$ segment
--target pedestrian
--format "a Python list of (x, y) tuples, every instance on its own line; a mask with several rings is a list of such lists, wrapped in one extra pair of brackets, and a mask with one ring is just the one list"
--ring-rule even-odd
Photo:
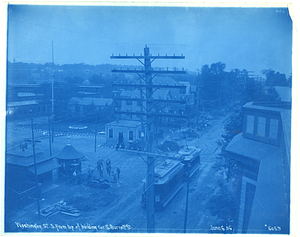
[(106, 165), (107, 173), (110, 177), (111, 174), (111, 163), (110, 159), (107, 159), (106, 161)]
[(77, 176), (76, 169), (73, 173), (74, 183), (77, 184)]
[(117, 175), (118, 181), (120, 177), (120, 170), (117, 166), (116, 169)]
[(103, 164), (102, 166), (102, 161), (99, 159), (97, 162), (97, 169), (99, 173), (101, 179), (103, 176), (103, 167), (102, 169)]

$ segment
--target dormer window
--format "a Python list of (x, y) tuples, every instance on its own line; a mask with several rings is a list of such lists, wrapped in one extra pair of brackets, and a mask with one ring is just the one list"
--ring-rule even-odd
[(247, 119), (246, 132), (247, 133), (253, 134), (254, 132), (254, 116), (252, 115), (247, 115)]
[(271, 144), (278, 145), (279, 118), (274, 114), (269, 114), (267, 115), (259, 113), (250, 113), (245, 115), (244, 128), (244, 136), (251, 139)]
[(272, 139), (277, 139), (278, 133), (278, 119), (270, 119), (270, 124), (269, 137)]
[(258, 117), (257, 133), (258, 136), (265, 137), (266, 135), (266, 118), (264, 117)]

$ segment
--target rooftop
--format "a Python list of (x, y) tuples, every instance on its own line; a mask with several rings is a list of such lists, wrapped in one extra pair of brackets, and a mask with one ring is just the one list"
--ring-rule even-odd
[(84, 98), (72, 97), (69, 102), (69, 104), (73, 104), (84, 105), (90, 105), (94, 103), (94, 105), (99, 106), (107, 106), (112, 104), (113, 103), (113, 99), (109, 98)]
[(71, 144), (67, 144), (58, 154), (54, 156), (54, 157), (58, 159), (71, 160), (81, 159), (85, 158), (85, 156), (76, 150)]
[[(15, 165), (23, 166), (27, 167), (32, 165), (34, 164), (33, 151), (32, 149), (27, 149), (23, 151), (20, 149), (15, 149), (11, 151), (8, 151), (6, 155), (7, 161), (7, 163)], [(49, 160), (51, 160), (51, 157), (45, 155), (43, 151), (39, 150), (36, 150), (35, 156), (36, 158), (36, 163), (40, 163)]]
[(125, 127), (132, 127), (130, 128), (134, 127), (134, 128), (141, 125), (141, 122), (140, 121), (126, 120), (120, 120), (118, 121), (114, 121), (110, 123), (106, 124), (106, 126), (110, 126)]
[(9, 102), (7, 103), (7, 107), (14, 107), (18, 106), (31, 105), (35, 105), (39, 103), (35, 100), (31, 100), (29, 101), (23, 101)]

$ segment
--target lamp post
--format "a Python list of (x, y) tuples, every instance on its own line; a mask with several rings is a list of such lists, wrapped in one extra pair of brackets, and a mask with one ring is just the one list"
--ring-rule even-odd
[(184, 224), (184, 233), (186, 233), (187, 218), (188, 210), (188, 206), (189, 190), (190, 174), (190, 170), (191, 166), (190, 161), (187, 166), (187, 186), (186, 201), (185, 213)]

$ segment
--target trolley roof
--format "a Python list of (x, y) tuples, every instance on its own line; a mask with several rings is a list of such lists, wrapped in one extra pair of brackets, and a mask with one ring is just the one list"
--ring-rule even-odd
[(168, 159), (166, 160), (155, 168), (155, 183), (160, 184), (164, 183), (170, 179), (180, 171), (182, 170), (184, 165), (180, 162), (175, 160)]
[(183, 161), (189, 161), (196, 157), (200, 154), (201, 149), (191, 146), (192, 147), (187, 147), (183, 149), (182, 149), (177, 153), (180, 155), (181, 155)]

